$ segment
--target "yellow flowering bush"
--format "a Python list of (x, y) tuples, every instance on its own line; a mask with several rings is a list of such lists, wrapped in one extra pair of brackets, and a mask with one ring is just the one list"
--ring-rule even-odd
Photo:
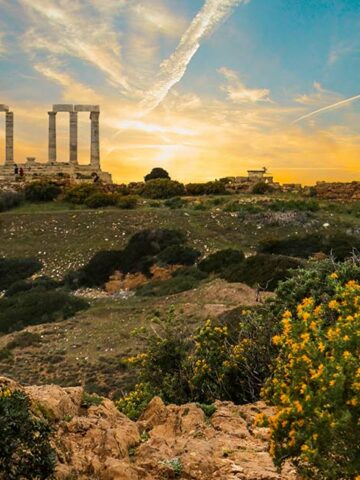
[(119, 400), (116, 403), (117, 408), (123, 413), (133, 420), (137, 420), (140, 416), (154, 395), (154, 392), (150, 385), (146, 383), (141, 383), (136, 385), (134, 389), (127, 395), (123, 397)]
[(271, 431), (270, 452), (279, 466), (286, 458), (291, 458), (299, 467), (302, 474), (308, 478), (324, 479), (328, 480), (355, 479), (360, 472), (360, 284), (356, 281), (341, 282), (335, 272), (326, 278), (334, 293), (324, 304), (308, 296), (297, 306), (296, 313), (286, 310), (282, 317), (282, 328), (278, 335), (274, 336), (273, 343), (280, 349), (275, 365), (273, 376), (268, 381), (263, 391), (265, 397), (277, 407), (277, 413), (269, 419)]

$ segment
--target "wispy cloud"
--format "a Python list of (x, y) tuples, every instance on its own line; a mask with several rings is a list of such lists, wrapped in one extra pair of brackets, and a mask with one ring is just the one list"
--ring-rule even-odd
[(223, 75), (227, 81), (226, 85), (222, 85), (221, 89), (225, 92), (230, 100), (235, 103), (246, 103), (267, 102), (271, 102), (271, 99), (269, 97), (270, 93), (270, 89), (253, 89), (246, 87), (242, 81), (239, 78), (236, 72), (227, 68), (223, 67), (219, 69), (219, 73)]
[(322, 108), (316, 110), (302, 116), (293, 121), (294, 124), (300, 122), (300, 121), (314, 116), (326, 111), (333, 110), (342, 107), (360, 99), (360, 94), (355, 96), (354, 96), (337, 102)]
[(160, 67), (160, 72), (155, 82), (155, 85), (149, 92), (141, 103), (141, 107), (146, 111), (150, 111), (157, 107), (164, 99), (173, 86), (181, 80), (185, 73), (190, 62), (200, 47), (201, 42), (207, 37), (212, 34), (215, 30), (233, 11), (235, 7), (243, 3), (248, 3), (248, 0), (206, 0), (203, 7), (195, 17), (182, 37), (178, 46), (174, 53), (167, 59), (163, 61)]
[(319, 106), (323, 105), (325, 106), (335, 102), (341, 100), (341, 96), (337, 93), (330, 90), (325, 89), (320, 82), (313, 82), (313, 92), (309, 93), (298, 95), (294, 98), (294, 101), (300, 104), (308, 106)]
[(128, 83), (123, 71), (121, 60), (121, 47), (118, 40), (118, 35), (112, 26), (109, 12), (110, 4), (104, 15), (96, 0), (91, 0), (89, 9), (89, 4), (85, 5), (71, 0), (19, 0), (31, 19), (31, 26), (23, 37), (23, 48), (33, 55), (37, 52), (47, 52), (53, 55), (66, 55), (79, 58), (101, 70), (113, 84), (121, 87), (125, 92), (128, 88)]
[(99, 102), (101, 97), (92, 89), (83, 83), (77, 81), (70, 75), (59, 70), (48, 64), (43, 64), (39, 63), (34, 65), (35, 70), (63, 87), (62, 99), (65, 101), (73, 102), (75, 99), (77, 102), (92, 103)]
[(360, 51), (360, 46), (355, 43), (355, 42), (350, 43), (346, 43), (342, 42), (337, 44), (332, 47), (329, 53), (328, 59), (328, 63), (331, 67), (333, 65), (346, 56), (349, 55), (356, 53)]

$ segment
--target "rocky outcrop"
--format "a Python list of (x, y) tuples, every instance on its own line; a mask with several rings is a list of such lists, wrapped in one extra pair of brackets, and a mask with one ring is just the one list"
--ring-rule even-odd
[(319, 198), (327, 199), (332, 200), (360, 200), (360, 182), (353, 181), (355, 182), (348, 183), (336, 182), (332, 183), (324, 182), (318, 182), (316, 185), (316, 193)]
[(85, 397), (82, 388), (63, 388), (56, 386), (22, 387), (7, 379), (0, 377), (0, 385), (12, 389), (19, 388), (29, 395), (34, 413), (48, 418), (54, 425), (53, 443), (57, 453), (56, 479), (61, 480), (72, 478), (79, 480), (159, 480), (176, 478), (190, 480), (300, 480), (292, 466), (285, 466), (281, 473), (277, 472), (268, 453), (268, 429), (255, 427), (254, 417), (259, 413), (271, 413), (271, 409), (261, 402), (249, 405), (237, 406), (230, 402), (216, 402), (216, 412), (208, 419), (201, 408), (194, 404), (165, 406), (160, 398), (153, 399), (138, 422), (133, 422), (117, 410), (113, 402), (107, 399), (94, 402)]

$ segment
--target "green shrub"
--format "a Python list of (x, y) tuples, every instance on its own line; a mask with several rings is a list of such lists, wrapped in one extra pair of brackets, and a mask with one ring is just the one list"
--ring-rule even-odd
[(273, 188), (268, 183), (261, 181), (260, 181), (253, 186), (251, 192), (254, 194), (263, 195), (263, 194), (272, 192)]
[(22, 193), (18, 192), (4, 192), (0, 193), (0, 212), (3, 212), (9, 210), (18, 206), (24, 201), (24, 196)]
[(65, 200), (75, 204), (85, 204), (86, 199), (92, 195), (100, 191), (100, 186), (93, 183), (86, 183), (82, 184), (76, 185), (67, 189), (65, 193)]
[(186, 268), (180, 269), (174, 272), (173, 277), (167, 280), (155, 280), (141, 286), (136, 290), (136, 294), (140, 296), (165, 296), (180, 293), (184, 291), (191, 290), (197, 287), (201, 281), (207, 278), (206, 274), (193, 267), (194, 268)]
[(258, 203), (240, 203), (237, 201), (231, 201), (224, 206), (224, 211), (229, 212), (238, 212), (240, 217), (241, 216), (246, 216), (250, 214), (256, 214), (262, 212), (264, 208), (262, 204)]
[(222, 275), (228, 282), (242, 282), (252, 287), (260, 287), (269, 291), (273, 291), (278, 286), (279, 282), (287, 279), (290, 275), (290, 270), (297, 268), (304, 263), (294, 258), (278, 255), (257, 254), (257, 255), (249, 257), (241, 263), (229, 267)]
[(60, 194), (62, 190), (60, 186), (50, 182), (38, 181), (40, 182), (34, 182), (26, 185), (24, 191), (26, 200), (32, 202), (47, 202), (55, 200)]
[(260, 244), (258, 251), (262, 253), (267, 253), (284, 255), (304, 258), (308, 258), (316, 253), (321, 252), (328, 255), (332, 254), (337, 260), (343, 260), (351, 255), (354, 250), (360, 250), (360, 238), (351, 236), (340, 232), (335, 234), (316, 233), (300, 236), (293, 236), (281, 239), (268, 240)]
[(184, 185), (176, 181), (165, 179), (148, 180), (143, 187), (141, 193), (144, 197), (152, 199), (167, 199), (172, 197), (181, 196), (185, 194), (185, 189)]
[(191, 183), (186, 185), (186, 191), (187, 195), (197, 196), (200, 195), (224, 195), (228, 193), (226, 189), (226, 184), (221, 181), (212, 181), (205, 183)]
[(185, 186), (187, 195), (196, 196), (201, 195), (205, 195), (206, 193), (206, 184), (204, 183), (190, 183)]
[(45, 276), (41, 276), (33, 280), (21, 280), (12, 284), (6, 291), (5, 294), (6, 297), (10, 297), (19, 293), (22, 292), (28, 291), (32, 289), (40, 287), (46, 290), (51, 290), (57, 288), (60, 283), (55, 280)]
[(138, 196), (134, 195), (123, 195), (117, 197), (116, 204), (117, 207), (123, 209), (135, 209), (138, 203)]
[(117, 196), (111, 193), (99, 192), (95, 192), (86, 198), (84, 202), (89, 208), (101, 208), (110, 206), (114, 206), (117, 202)]
[(145, 182), (146, 182), (157, 179), (166, 179), (170, 180), (170, 177), (167, 171), (162, 168), (158, 168), (153, 168), (150, 173), (145, 176), (144, 178)]
[(305, 478), (327, 480), (358, 478), (360, 470), (360, 371), (359, 367), (360, 361), (359, 335), (360, 327), (360, 283), (353, 280), (344, 284), (338, 277), (337, 273), (332, 273), (325, 281), (334, 294), (329, 301), (316, 300), (312, 297), (305, 297), (292, 314), (291, 310), (283, 313), (281, 333), (273, 338), (273, 342), (280, 347), (273, 375), (268, 382), (263, 394), (277, 407), (277, 415), (270, 417), (271, 433), (270, 452), (279, 466), (289, 457), (299, 468), (301, 473)]
[(21, 479), (34, 480), (43, 480), (51, 478), (54, 472), (55, 466), (56, 455), (50, 444), (50, 437), (52, 430), (47, 421), (38, 419), (33, 416), (30, 410), (30, 399), (22, 392), (16, 390), (12, 392), (6, 388), (1, 388), (0, 394), (0, 477), (9, 480), (17, 480)]
[(82, 406), (88, 408), (92, 406), (98, 406), (102, 404), (103, 400), (103, 398), (98, 396), (94, 394), (90, 394), (86, 392), (84, 392), (82, 402)]
[(206, 417), (210, 418), (213, 416), (217, 409), (216, 405), (212, 403), (213, 404), (207, 404), (197, 403), (197, 406), (202, 409)]
[(9, 343), (8, 341), (7, 347), (10, 351), (16, 348), (25, 348), (30, 346), (37, 345), (41, 343), (41, 337), (39, 334), (25, 331), (18, 333)]
[(301, 211), (306, 212), (317, 212), (320, 208), (319, 203), (315, 200), (303, 200), (299, 199), (295, 200), (278, 200), (271, 201), (268, 207), (270, 210), (275, 211), (285, 212), (291, 210)]
[(70, 317), (80, 310), (87, 308), (88, 304), (82, 299), (71, 296), (65, 292), (61, 291), (47, 291), (41, 288), (37, 288), (29, 291), (20, 293), (11, 297), (0, 299), (0, 333), (7, 333), (21, 329), (28, 325), (32, 325), (60, 321)]
[(86, 265), (77, 271), (67, 275), (64, 282), (74, 288), (81, 286), (102, 286), (108, 280), (110, 276), (115, 270), (119, 270), (125, 273), (133, 273), (142, 272), (150, 277), (150, 268), (155, 262), (158, 254), (169, 246), (185, 243), (185, 237), (182, 232), (176, 230), (162, 229), (151, 229), (138, 232), (132, 236), (123, 250), (105, 251), (101, 251), (95, 254)]
[(93, 287), (105, 285), (103, 284), (108, 281), (110, 276), (115, 270), (120, 269), (123, 257), (123, 251), (113, 250), (115, 251), (99, 251), (92, 257), (86, 265), (76, 272), (73, 272), (67, 275), (64, 280), (65, 284), (69, 285), (73, 288), (77, 288), (81, 286)]
[(0, 258), (0, 291), (8, 288), (14, 283), (20, 280), (23, 280), (30, 277), (40, 270), (42, 266), (41, 262), (34, 258)]
[(167, 200), (165, 200), (164, 205), (169, 208), (172, 209), (180, 209), (184, 207), (184, 204), (185, 206), (187, 202), (180, 197), (175, 197)]
[[(240, 309), (232, 324), (228, 326), (225, 319), (220, 323), (207, 322), (191, 336), (185, 324), (177, 323), (172, 311), (165, 320), (156, 318), (147, 330), (139, 333), (146, 344), (144, 352), (127, 360), (136, 368), (139, 380), (146, 383), (148, 389), (154, 395), (160, 395), (165, 402), (180, 404), (191, 401), (210, 404), (216, 399), (227, 400), (243, 403), (258, 400), (263, 382), (268, 375), (274, 348), (271, 344), (272, 329), (267, 317), (258, 315), (257, 313)], [(210, 415), (212, 410), (209, 406), (206, 412)]]
[(192, 265), (196, 262), (200, 255), (199, 251), (191, 247), (179, 244), (181, 245), (172, 245), (167, 247), (162, 251), (161, 251), (157, 257), (158, 261), (162, 264), (169, 265)]
[(7, 346), (1, 349), (0, 350), (0, 361), (8, 361), (13, 360), (13, 355), (10, 348)]
[(198, 268), (202, 271), (209, 273), (220, 273), (227, 269), (235, 264), (238, 264), (244, 261), (245, 257), (244, 253), (242, 251), (233, 249), (226, 249), (215, 252), (204, 259), (198, 264)]

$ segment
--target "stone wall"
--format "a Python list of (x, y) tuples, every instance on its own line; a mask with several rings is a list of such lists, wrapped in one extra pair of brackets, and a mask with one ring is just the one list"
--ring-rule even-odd
[(316, 185), (316, 192), (318, 197), (323, 199), (336, 200), (342, 201), (343, 200), (360, 201), (360, 181), (355, 181), (350, 183), (335, 182), (331, 183), (325, 182), (318, 182)]

